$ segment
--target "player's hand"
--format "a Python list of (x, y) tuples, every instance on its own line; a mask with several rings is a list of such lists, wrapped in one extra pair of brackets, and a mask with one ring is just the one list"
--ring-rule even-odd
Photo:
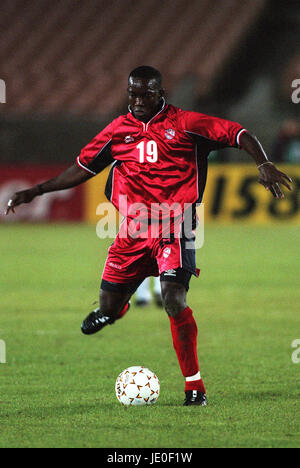
[(259, 183), (263, 185), (267, 189), (265, 190), (270, 190), (274, 197), (278, 199), (280, 198), (283, 199), (284, 195), (280, 187), (280, 184), (284, 186), (289, 190), (292, 191), (292, 186), (290, 185), (292, 182), (291, 178), (284, 173), (278, 170), (272, 162), (262, 165), (259, 169), (260, 174), (258, 179)]
[(32, 202), (34, 198), (38, 195), (38, 191), (36, 187), (23, 191), (17, 192), (10, 198), (8, 202), (7, 207), (5, 214), (7, 215), (11, 212), (15, 213), (15, 207), (16, 207), (22, 204), (26, 204)]

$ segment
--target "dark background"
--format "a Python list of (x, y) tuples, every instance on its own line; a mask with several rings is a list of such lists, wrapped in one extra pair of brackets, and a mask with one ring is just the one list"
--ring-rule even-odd
[[(0, 77), (6, 83), (6, 104), (0, 104), (0, 163), (72, 163), (82, 147), (109, 122), (121, 113), (127, 113), (126, 94), (127, 77), (132, 68), (143, 64), (155, 66), (162, 71), (169, 101), (183, 108), (211, 114), (237, 121), (257, 135), (270, 156), (275, 159), (290, 162), (283, 152), (274, 151), (282, 139), (282, 127), (292, 119), (297, 122), (300, 117), (300, 104), (291, 103), (292, 81), (300, 76), (300, 4), (296, 1), (238, 0), (151, 0), (147, 1), (135, 0), (84, 0), (2, 0), (0, 22)], [(244, 152), (226, 150), (211, 156), (214, 161), (250, 161)], [(290, 136), (300, 142), (298, 130)]]

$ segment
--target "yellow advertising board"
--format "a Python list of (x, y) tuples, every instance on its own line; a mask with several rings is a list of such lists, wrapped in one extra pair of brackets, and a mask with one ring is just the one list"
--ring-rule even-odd
[(97, 208), (100, 203), (104, 203), (108, 201), (104, 193), (107, 179), (108, 177), (110, 168), (107, 168), (102, 172), (95, 177), (89, 180), (85, 185), (85, 198), (84, 202), (85, 206), (85, 220), (91, 223), (95, 223), (99, 220), (99, 216), (96, 214)]
[[(293, 181), (293, 193), (283, 188), (286, 198), (282, 200), (277, 200), (257, 182), (258, 172), (254, 164), (210, 164), (208, 172), (208, 179), (203, 201), (205, 208), (205, 222), (238, 223), (245, 223), (264, 224), (277, 222), (282, 223), (291, 223), (300, 224), (300, 167), (295, 165), (278, 165), (277, 167), (289, 175)], [(104, 191), (109, 169), (107, 169), (102, 173), (92, 179), (86, 184), (85, 197), (85, 220), (94, 224), (99, 220), (100, 216), (96, 214), (97, 207), (100, 203), (107, 202)]]
[(209, 168), (207, 185), (204, 197), (205, 209), (205, 222), (214, 221), (232, 223), (241, 222), (261, 224), (273, 222), (289, 222), (300, 223), (300, 167), (292, 165), (276, 166), (292, 178), (294, 191), (290, 192), (285, 188), (282, 189), (285, 195), (285, 199), (279, 200), (275, 199), (270, 192), (266, 191), (264, 187), (257, 182), (258, 178), (258, 171), (254, 164), (237, 165), (229, 164), (224, 164), (220, 165), (211, 165)]

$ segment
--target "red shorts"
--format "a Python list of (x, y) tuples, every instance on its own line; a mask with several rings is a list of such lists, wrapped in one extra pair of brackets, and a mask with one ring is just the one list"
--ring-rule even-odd
[(199, 275), (199, 270), (196, 269), (196, 263), (194, 243), (194, 239), (182, 237), (174, 235), (164, 237), (161, 230), (153, 237), (153, 232), (150, 225), (146, 225), (141, 233), (140, 226), (129, 220), (126, 219), (122, 222), (120, 230), (114, 242), (108, 251), (108, 256), (105, 265), (103, 275), (103, 280), (113, 283), (136, 283), (141, 281), (148, 276), (158, 276), (167, 271), (182, 268), (197, 276)]

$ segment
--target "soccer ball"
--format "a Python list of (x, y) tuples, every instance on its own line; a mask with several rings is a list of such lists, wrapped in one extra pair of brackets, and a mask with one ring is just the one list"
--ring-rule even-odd
[(115, 386), (116, 395), (119, 401), (125, 406), (136, 405), (147, 405), (154, 404), (158, 398), (160, 393), (160, 383), (156, 375), (151, 371), (149, 369), (142, 366), (133, 366), (124, 370), (117, 378)]

